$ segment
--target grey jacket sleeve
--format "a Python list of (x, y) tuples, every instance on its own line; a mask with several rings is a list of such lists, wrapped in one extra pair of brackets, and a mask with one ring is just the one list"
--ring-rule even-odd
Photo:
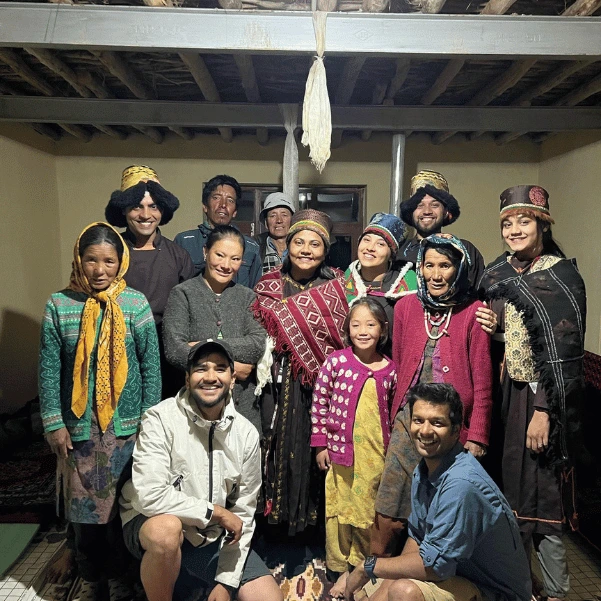
[(176, 286), (171, 290), (165, 310), (163, 318), (163, 340), (166, 358), (169, 363), (181, 369), (185, 370), (187, 365), (187, 360), (189, 349), (190, 334), (189, 321), (190, 310), (188, 298), (184, 290), (180, 286)]
[(248, 291), (251, 293), (245, 296), (245, 300), (240, 302), (240, 314), (237, 316), (239, 327), (238, 331), (240, 335), (236, 337), (227, 337), (227, 342), (231, 346), (235, 360), (241, 363), (256, 364), (261, 358), (265, 350), (265, 345), (267, 334), (263, 327), (255, 320), (251, 309), (251, 305), (254, 301), (255, 296), (254, 292)]

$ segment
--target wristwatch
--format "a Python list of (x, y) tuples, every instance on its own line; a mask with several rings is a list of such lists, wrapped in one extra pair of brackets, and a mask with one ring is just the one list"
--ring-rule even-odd
[(373, 555), (369, 555), (364, 561), (364, 569), (367, 575), (371, 580), (372, 584), (376, 584), (377, 578), (374, 573), (377, 557)]

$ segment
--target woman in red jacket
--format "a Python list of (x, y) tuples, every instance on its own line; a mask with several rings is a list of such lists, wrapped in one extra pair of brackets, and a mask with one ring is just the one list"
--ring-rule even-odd
[(420, 460), (409, 434), (410, 428), (409, 406), (405, 406), (407, 393), (411, 387), (419, 383), (439, 382), (452, 384), (459, 393), (465, 408), (460, 440), (467, 450), (477, 457), (485, 455), (488, 442), (492, 404), (492, 374), (490, 354), (490, 337), (477, 320), (476, 312), (485, 306), (474, 298), (468, 280), (469, 257), (461, 241), (447, 234), (431, 236), (422, 240), (417, 262), (418, 294), (402, 297), (396, 304), (394, 314), (393, 358), (397, 366), (398, 382), (390, 416), (396, 416), (386, 459), (386, 463), (376, 502), (376, 513), (394, 520), (407, 520), (411, 507), (411, 485), (413, 470)]

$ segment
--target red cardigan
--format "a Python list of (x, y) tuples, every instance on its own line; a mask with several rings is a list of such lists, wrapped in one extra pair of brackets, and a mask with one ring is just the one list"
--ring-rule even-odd
[[(490, 353), (490, 338), (482, 329), (475, 317), (476, 310), (485, 305), (477, 300), (453, 309), (447, 335), (443, 335), (439, 342), (445, 382), (453, 385), (461, 397), (464, 409), (464, 416), (460, 439), (463, 445), (467, 440), (488, 445), (492, 405), (492, 371)], [(421, 361), (428, 338), (424, 324), (424, 310), (416, 295), (408, 295), (398, 300), (394, 311), (393, 344), (392, 357), (398, 368), (398, 382), (391, 413), (391, 420), (405, 403), (405, 397)]]

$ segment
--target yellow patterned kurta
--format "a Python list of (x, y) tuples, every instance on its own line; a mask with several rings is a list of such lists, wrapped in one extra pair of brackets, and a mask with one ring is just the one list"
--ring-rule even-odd
[(355, 566), (369, 554), (369, 529), (374, 521), (375, 511), (375, 500), (384, 465), (385, 453), (375, 380), (369, 377), (364, 386), (357, 405), (353, 431), (354, 465), (349, 467), (332, 464), (326, 476), (326, 553), (328, 568), (338, 572), (346, 570), (349, 564)]

